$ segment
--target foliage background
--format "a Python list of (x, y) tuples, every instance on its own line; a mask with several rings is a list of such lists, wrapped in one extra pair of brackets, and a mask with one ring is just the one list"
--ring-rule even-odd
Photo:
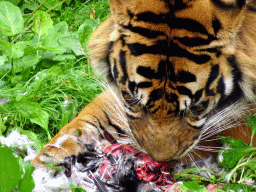
[(99, 93), (101, 89), (94, 79), (94, 75), (89, 65), (89, 60), (87, 55), (84, 51), (86, 47), (89, 36), (93, 29), (107, 17), (109, 13), (109, 6), (107, 0), (87, 0), (83, 1), (75, 0), (32, 0), (28, 1), (22, 0), (10, 0), (8, 1), (0, 1), (0, 116), (0, 134), (6, 135), (12, 129), (18, 129), (37, 142), (38, 150), (55, 135), (61, 128), (75, 117), (79, 111)]

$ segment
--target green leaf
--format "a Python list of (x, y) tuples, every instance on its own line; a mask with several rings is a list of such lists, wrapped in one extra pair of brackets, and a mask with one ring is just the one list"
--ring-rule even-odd
[(66, 34), (68, 31), (68, 24), (64, 21), (60, 22), (58, 24), (54, 25), (54, 29), (55, 29), (59, 36), (59, 37), (65, 35), (66, 35)]
[(92, 19), (86, 19), (82, 25), (80, 26), (78, 30), (79, 40), (83, 48), (86, 49), (87, 42), (89, 38), (90, 35), (97, 25), (98, 24), (98, 20)]
[(13, 63), (13, 72), (15, 73), (20, 72), (26, 70), (26, 69), (31, 67), (35, 68), (35, 67), (40, 61), (42, 57), (42, 56), (34, 54), (30, 54), (28, 55), (27, 55), (19, 59), (14, 60)]
[(80, 187), (76, 186), (71, 183), (70, 182), (70, 186), (72, 190), (72, 192), (87, 192), (85, 190)]
[(0, 39), (0, 47), (4, 52), (5, 54), (11, 58), (19, 58), (23, 56), (25, 47), (26, 47), (26, 43), (25, 43), (21, 41), (22, 42), (18, 42), (15, 44), (13, 44), (5, 40)]
[(221, 139), (221, 141), (224, 145), (224, 146), (219, 152), (218, 157), (218, 161), (219, 165), (225, 168), (234, 168), (240, 159), (246, 155), (253, 151), (256, 151), (256, 148), (252, 146), (247, 145), (240, 139), (234, 139), (230, 137), (226, 137), (226, 138)]
[(0, 68), (3, 64), (4, 65), (5, 62), (9, 60), (8, 59), (6, 55), (2, 55), (1, 57), (0, 55)]
[(205, 186), (204, 185), (200, 185), (200, 184), (194, 181), (190, 182), (182, 182), (184, 183), (180, 185), (180, 187), (183, 191), (187, 191), (187, 190), (195, 192), (208, 192)]
[(231, 186), (230, 184), (226, 190), (228, 192), (242, 192), (240, 191), (244, 192), (248, 192), (255, 191), (255, 190), (256, 189), (251, 186), (240, 184), (231, 184)]
[(11, 3), (6, 1), (1, 1), (0, 4), (0, 32), (4, 35), (8, 36), (12, 36), (18, 33), (20, 33), (23, 28), (24, 24), (24, 20), (23, 19), (22, 14), (19, 8)]
[(245, 119), (245, 122), (250, 129), (251, 129), (252, 133), (253, 136), (256, 132), (256, 116), (252, 115), (254, 116), (251, 116)]
[(42, 37), (42, 45), (46, 47), (57, 47), (58, 45), (57, 41), (59, 37), (59, 36), (55, 29), (54, 28), (50, 28)]
[(6, 64), (0, 65), (0, 76), (2, 76), (11, 71), (12, 67), (11, 64), (7, 63)]
[(47, 12), (39, 10), (39, 11), (36, 12), (34, 17), (33, 22), (32, 30), (38, 34), (40, 36), (48, 31), (49, 29), (53, 27), (53, 22), (50, 16)]
[(22, 75), (16, 75), (11, 78), (11, 82), (14, 84), (16, 84), (20, 82), (22, 78)]
[(46, 164), (44, 165), (50, 168), (58, 171), (62, 171), (63, 169), (59, 167), (57, 167), (51, 164)]
[(74, 60), (77, 58), (73, 55), (58, 55), (54, 57), (53, 60), (54, 61), (61, 61), (70, 60)]
[(75, 54), (75, 55), (79, 56), (80, 55), (85, 55), (84, 49), (82, 47), (79, 41), (73, 37), (71, 36), (73, 35), (68, 34), (68, 35), (61, 37), (58, 41), (61, 45), (67, 48), (72, 50)]
[(32, 146), (35, 147), (37, 151), (39, 151), (43, 149), (44, 145), (37, 137), (37, 136), (34, 132), (27, 130), (20, 129), (19, 132), (20, 130), (21, 134), (27, 135), (29, 139), (30, 140), (35, 142), (37, 144)]
[(12, 150), (8, 147), (0, 144), (0, 187), (0, 191), (3, 192), (10, 192), (14, 190), (18, 184), (20, 179), (21, 179), (22, 173), (21, 169), (20, 168), (18, 159), (13, 155)]
[(41, 126), (47, 133), (48, 135), (48, 139), (50, 139), (51, 138), (48, 130), (48, 124), (49, 116), (47, 112), (43, 111), (41, 107), (38, 103), (29, 101), (26, 97), (22, 97), (19, 101), (14, 102), (14, 105), (16, 109), (24, 118), (29, 119), (34, 123)]
[(20, 192), (30, 192), (34, 189), (35, 185), (32, 175), (33, 171), (34, 171), (34, 167), (32, 166), (30, 162), (27, 162), (25, 165), (25, 173), (22, 179), (20, 180), (17, 191)]
[(39, 113), (38, 116), (31, 118), (30, 119), (32, 122), (39, 125), (43, 128), (48, 132), (48, 123), (49, 117), (48, 113), (42, 110), (39, 116)]

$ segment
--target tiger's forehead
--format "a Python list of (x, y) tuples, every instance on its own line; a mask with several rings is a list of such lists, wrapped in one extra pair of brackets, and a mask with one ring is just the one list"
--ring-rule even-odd
[(130, 10), (133, 14), (137, 15), (138, 14), (149, 12), (154, 13), (159, 15), (160, 14), (166, 14), (170, 12), (170, 10), (166, 1), (162, 0), (141, 0), (137, 1), (133, 1), (134, 3), (131, 7), (132, 10)]

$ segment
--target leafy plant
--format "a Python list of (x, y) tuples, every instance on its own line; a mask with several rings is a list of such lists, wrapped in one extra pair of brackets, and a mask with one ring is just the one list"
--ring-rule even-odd
[[(79, 110), (101, 92), (101, 88), (95, 81), (88, 63), (88, 58), (84, 51), (89, 36), (91, 32), (108, 14), (108, 5), (107, 0), (89, 1), (82, 3), (79, 1), (62, 1), (58, 0), (46, 1), (41, 0), (37, 2), (17, 1), (0, 1), (0, 16), (0, 115), (5, 118), (8, 117), (7, 120), (1, 120), (0, 124), (1, 132), (8, 133), (10, 127), (18, 127), (36, 133), (39, 139), (44, 143), (50, 140), (53, 135), (76, 116)], [(71, 23), (70, 15), (80, 15), (80, 23)], [(86, 12), (82, 18), (81, 12)], [(100, 8), (107, 8), (100, 11)], [(40, 131), (42, 128), (44, 132)]]
[(0, 191), (2, 192), (6, 192), (13, 191), (16, 187), (18, 192), (27, 192), (32, 191), (32, 190), (35, 186), (32, 176), (31, 176), (34, 170), (34, 167), (29, 163), (25, 163), (24, 165), (23, 159), (19, 159), (14, 156), (11, 149), (8, 147), (0, 143), (0, 171), (1, 169), (0, 178)]

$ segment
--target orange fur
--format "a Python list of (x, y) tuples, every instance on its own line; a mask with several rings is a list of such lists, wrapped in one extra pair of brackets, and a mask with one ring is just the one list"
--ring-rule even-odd
[[(102, 139), (106, 130), (118, 140), (125, 132), (136, 144), (139, 149), (160, 161), (183, 158), (199, 144), (204, 135), (203, 129), (215, 130), (219, 127), (229, 125), (245, 117), (248, 111), (252, 111), (255, 98), (256, 63), (256, 28), (254, 24), (256, 20), (256, 1), (196, 0), (110, 0), (112, 15), (96, 29), (91, 38), (89, 45), (89, 51), (92, 61), (92, 66), (107, 79), (110, 88), (100, 95), (90, 104), (71, 122), (65, 126), (61, 130), (37, 156), (32, 163), (36, 166), (42, 166), (46, 163), (52, 163), (58, 165), (65, 163), (65, 158), (87, 151), (86, 146)], [(236, 128), (224, 131), (225, 135), (241, 138), (247, 143), (251, 132), (242, 124)], [(205, 145), (213, 145), (218, 142), (212, 142)], [(206, 123), (212, 121), (212, 125)]]

